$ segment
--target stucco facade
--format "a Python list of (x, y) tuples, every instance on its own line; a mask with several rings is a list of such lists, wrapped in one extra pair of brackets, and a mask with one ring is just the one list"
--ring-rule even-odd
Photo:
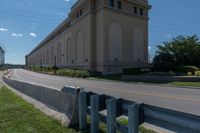
[(121, 73), (123, 68), (132, 67), (144, 66), (148, 64), (148, 10), (150, 9), (147, 0), (79, 0), (72, 6), (68, 19), (65, 20), (51, 33), (34, 49), (26, 56), (26, 62), (28, 67), (45, 66), (70, 67), (68, 68), (81, 68), (101, 72), (105, 74)]
[(4, 65), (5, 63), (5, 52), (2, 48), (1, 46), (0, 49), (0, 65)]

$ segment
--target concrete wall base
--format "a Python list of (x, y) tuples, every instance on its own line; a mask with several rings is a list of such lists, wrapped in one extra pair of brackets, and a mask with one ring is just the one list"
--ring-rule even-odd
[(41, 111), (50, 116), (53, 116), (54, 118), (59, 120), (68, 127), (73, 127), (77, 125), (78, 125), (78, 117), (79, 119), (78, 112), (78, 94), (80, 90), (81, 89), (73, 87), (67, 86), (63, 87), (61, 91), (50, 88), (45, 87), (32, 84), (21, 81), (14, 80), (4, 76), (3, 81), (8, 85), (13, 88), (12, 90), (18, 94), (20, 96), (30, 103), (37, 106)]

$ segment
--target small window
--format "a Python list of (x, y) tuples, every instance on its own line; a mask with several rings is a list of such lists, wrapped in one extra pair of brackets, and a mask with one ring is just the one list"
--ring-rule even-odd
[(134, 13), (137, 14), (138, 13), (138, 9), (137, 6), (134, 6)]
[(144, 9), (140, 8), (140, 15), (143, 16), (143, 10)]
[(110, 7), (114, 7), (114, 0), (110, 0)]
[(121, 1), (118, 1), (118, 9), (121, 9), (122, 8), (122, 4)]
[(82, 8), (80, 11), (80, 16), (82, 16)]
[(79, 18), (79, 12), (77, 12), (76, 17)]

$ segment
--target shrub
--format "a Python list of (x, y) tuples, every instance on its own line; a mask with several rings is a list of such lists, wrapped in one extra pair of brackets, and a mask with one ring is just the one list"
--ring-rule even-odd
[(78, 77), (84, 78), (89, 77), (90, 77), (90, 73), (86, 70), (72, 69), (61, 69), (57, 71), (57, 74), (63, 76)]
[(197, 71), (200, 69), (198, 67), (194, 66), (178, 66), (180, 67), (176, 67), (175, 71), (179, 73), (183, 73), (188, 74), (186, 73), (191, 72), (193, 76), (194, 75), (196, 70)]
[(35, 70), (33, 71), (40, 72), (41, 70), (41, 68), (39, 67), (35, 67)]
[(187, 74), (188, 76), (192, 76), (193, 74), (191, 72), (187, 72)]
[(124, 70), (123, 68), (123, 73), (129, 75), (140, 75), (140, 68), (125, 68)]
[(126, 117), (120, 117), (117, 119), (117, 123), (121, 124), (122, 125), (128, 125), (128, 118)]
[(49, 72), (53, 71), (53, 67), (51, 66), (49, 66), (46, 68), (48, 72)]
[(154, 65), (153, 70), (154, 71), (162, 71), (167, 72), (173, 69), (175, 65), (176, 60), (174, 55), (173, 55), (169, 53), (160, 53), (154, 57), (153, 62), (153, 67)]
[(168, 74), (174, 76), (176, 76), (176, 73), (172, 71), (169, 71)]
[(147, 74), (147, 75), (156, 76), (175, 76), (177, 75), (173, 72), (150, 72), (148, 73)]
[(200, 76), (200, 71), (195, 71), (195, 76)]

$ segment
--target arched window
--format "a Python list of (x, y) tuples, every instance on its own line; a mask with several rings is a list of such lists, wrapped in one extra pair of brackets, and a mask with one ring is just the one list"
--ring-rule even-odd
[(53, 66), (55, 62), (54, 61), (54, 57), (55, 59), (54, 55), (55, 57), (54, 52), (54, 46), (52, 46), (51, 49), (51, 63)]
[(46, 62), (48, 65), (49, 61), (49, 51), (47, 47), (46, 54)]
[(68, 63), (70, 62), (70, 54), (69, 56), (70, 52), (70, 46), (69, 48), (70, 42), (70, 37), (67, 37), (67, 38), (65, 42), (65, 62)]
[(61, 54), (62, 56), (61, 49), (61, 45), (62, 44), (58, 43), (57, 50), (57, 62), (60, 63), (61, 63), (61, 59), (62, 57)]
[(74, 44), (72, 42), (71, 37), (69, 37), (67, 43), (68, 41), (68, 53), (67, 51), (68, 55), (68, 62), (70, 63), (74, 63), (76, 58), (76, 48)]
[(144, 61), (144, 38), (143, 31), (140, 29), (138, 28), (134, 30), (133, 35), (133, 61)]
[(67, 64), (68, 60), (68, 39), (70, 38), (67, 38), (65, 42), (65, 61)]
[(43, 51), (43, 65), (45, 65), (45, 51)]
[(109, 30), (109, 61), (117, 61), (121, 60), (121, 55), (122, 39), (122, 32), (121, 27), (116, 23), (114, 23), (110, 25)]
[(84, 60), (84, 42), (83, 33), (80, 29), (77, 34), (76, 40), (77, 52), (77, 61), (78, 63), (82, 63)]

